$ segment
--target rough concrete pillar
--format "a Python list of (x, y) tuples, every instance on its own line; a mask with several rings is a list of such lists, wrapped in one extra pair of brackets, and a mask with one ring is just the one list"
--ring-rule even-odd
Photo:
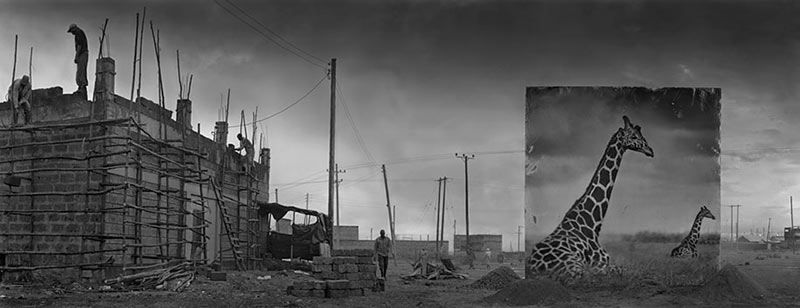
[(222, 144), (223, 146), (226, 145), (227, 141), (228, 129), (228, 123), (223, 121), (217, 121), (215, 124), (215, 134), (214, 139), (217, 144)]
[(176, 117), (176, 121), (182, 125), (186, 128), (192, 130), (191, 116), (192, 104), (191, 100), (187, 99), (179, 99), (177, 102)]
[(97, 102), (100, 101), (110, 101), (114, 99), (115, 83), (115, 62), (113, 58), (107, 57), (105, 58), (100, 58), (96, 60), (96, 77), (95, 81), (93, 101)]
[(270, 159), (271, 161), (270, 153), (271, 153), (269, 148), (260, 148), (260, 165), (262, 166), (261, 171), (258, 176), (259, 176), (259, 180), (264, 184), (258, 188), (267, 193), (259, 194), (261, 201), (269, 202), (270, 198), (270, 187), (269, 183), (270, 175)]

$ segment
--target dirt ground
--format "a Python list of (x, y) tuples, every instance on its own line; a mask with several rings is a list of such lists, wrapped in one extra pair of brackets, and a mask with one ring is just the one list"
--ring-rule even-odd
[[(399, 276), (411, 272), (411, 265), (406, 261), (398, 260), (397, 265), (390, 261), (386, 292), (340, 299), (302, 298), (286, 295), (286, 287), (298, 280), (312, 279), (306, 275), (289, 271), (251, 272), (228, 272), (228, 280), (222, 282), (210, 281), (204, 277), (199, 277), (186, 291), (178, 293), (162, 291), (120, 292), (103, 292), (76, 284), (69, 286), (36, 286), (0, 285), (0, 307), (241, 307), (482, 307), (507, 307), (506, 305), (486, 302), (484, 298), (498, 291), (473, 289), (467, 286), (501, 264), (492, 263), (488, 269), (483, 263), (477, 264), (475, 270), (460, 270), (470, 276), (468, 280), (406, 281)], [(731, 263), (771, 293), (768, 298), (752, 302), (706, 301), (691, 292), (695, 288), (667, 288), (655, 285), (647, 285), (632, 287), (573, 287), (568, 290), (573, 297), (571, 301), (531, 307), (800, 307), (800, 255), (794, 255), (790, 252), (749, 252), (723, 252), (722, 262)], [(512, 268), (518, 275), (523, 276), (522, 264), (512, 264)]]

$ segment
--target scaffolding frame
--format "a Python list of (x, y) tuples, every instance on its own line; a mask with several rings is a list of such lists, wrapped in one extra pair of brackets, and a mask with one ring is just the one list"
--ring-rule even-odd
[[(156, 268), (177, 260), (189, 260), (206, 264), (217, 259), (221, 265), (232, 258), (238, 270), (254, 269), (260, 259), (260, 224), (256, 202), (261, 181), (248, 172), (236, 170), (227, 149), (222, 151), (221, 165), (215, 177), (203, 164), (208, 163), (209, 153), (200, 152), (202, 135), (181, 124), (179, 140), (166, 139), (166, 124), (162, 117), (159, 122), (159, 136), (151, 136), (134, 117), (108, 120), (86, 120), (68, 123), (47, 123), (0, 128), (0, 138), (8, 135), (8, 142), (0, 147), (0, 153), (7, 153), (5, 160), (0, 160), (0, 176), (23, 179), (27, 182), (0, 192), (0, 211), (7, 227), (0, 234), (0, 272), (26, 272), (47, 269), (75, 268), (92, 270), (121, 265), (123, 275), (128, 272)], [(53, 231), (53, 225), (42, 228), (36, 218), (42, 215), (55, 215), (86, 220), (79, 230)], [(51, 242), (54, 237), (68, 237), (80, 242), (78, 250), (38, 248), (37, 242)], [(84, 184), (54, 184), (38, 185), (38, 176), (52, 177), (56, 172), (61, 179), (85, 178)], [(210, 237), (207, 228), (219, 224), (219, 254), (210, 260), (208, 252)], [(12, 231), (11, 222), (30, 219), (29, 229)], [(61, 151), (39, 151), (41, 146), (48, 146), (81, 149), (66, 154)], [(63, 200), (63, 206), (37, 206), (37, 200)], [(228, 224), (224, 216), (229, 209), (235, 209), (235, 226)], [(219, 221), (211, 222), (212, 208), (216, 205)], [(55, 135), (56, 130), (60, 136), (51, 140), (38, 135)], [(222, 233), (228, 234), (228, 251), (221, 248), (226, 244)], [(21, 243), (20, 238), (28, 243), (11, 248), (10, 243)], [(238, 248), (244, 248), (244, 254), (235, 253)], [(45, 166), (36, 162), (54, 162)], [(198, 193), (189, 193), (189, 187)]]

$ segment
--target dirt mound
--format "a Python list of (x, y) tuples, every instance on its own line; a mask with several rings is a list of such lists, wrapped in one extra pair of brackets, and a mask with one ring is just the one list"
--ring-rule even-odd
[(483, 289), (489, 289), (498, 290), (503, 288), (507, 285), (511, 283), (520, 279), (520, 278), (510, 267), (506, 266), (501, 266), (490, 272), (481, 278), (472, 283), (470, 287), (474, 288)]
[(496, 293), (485, 298), (484, 300), (490, 303), (501, 303), (514, 306), (518, 306), (544, 304), (549, 304), (558, 302), (569, 301), (572, 297), (567, 289), (557, 282), (547, 279), (522, 279), (511, 283)]
[(726, 264), (723, 268), (702, 287), (695, 292), (695, 295), (700, 298), (711, 300), (746, 301), (764, 299), (769, 294), (763, 287), (741, 272), (733, 264)]

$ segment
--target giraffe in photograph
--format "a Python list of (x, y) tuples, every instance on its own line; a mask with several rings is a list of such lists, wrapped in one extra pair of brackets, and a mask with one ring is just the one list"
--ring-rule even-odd
[(623, 116), (624, 125), (613, 134), (605, 150), (597, 168), (584, 194), (576, 200), (555, 230), (540, 242), (535, 244), (527, 261), (528, 272), (537, 275), (547, 276), (563, 283), (572, 283), (588, 272), (605, 274), (609, 268), (609, 255), (600, 245), (598, 240), (604, 216), (606, 215), (613, 187), (624, 152), (630, 150), (642, 153), (649, 157), (654, 157), (653, 151), (642, 134), (640, 126), (631, 124), (627, 116)]
[(670, 256), (680, 258), (697, 258), (699, 255), (696, 246), (699, 236), (699, 232), (701, 228), (701, 223), (704, 218), (709, 218), (715, 221), (715, 217), (706, 206), (702, 206), (695, 218), (691, 229), (689, 233), (682, 241), (679, 246), (672, 249)]

